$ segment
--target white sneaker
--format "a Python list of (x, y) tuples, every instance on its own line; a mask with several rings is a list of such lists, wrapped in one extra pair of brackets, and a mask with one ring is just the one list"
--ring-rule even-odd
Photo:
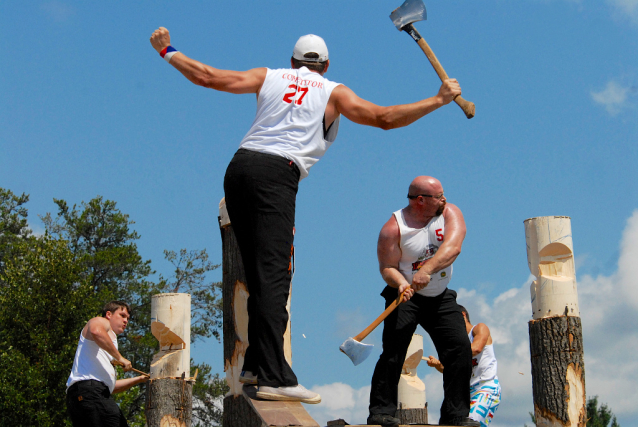
[(239, 381), (244, 384), (257, 385), (258, 381), (257, 380), (257, 375), (252, 375), (254, 374), (250, 371), (242, 371), (239, 378)]
[(319, 394), (313, 392), (306, 389), (301, 385), (285, 387), (276, 387), (260, 386), (256, 394), (258, 398), (269, 400), (284, 401), (298, 401), (310, 404), (317, 404), (321, 402), (321, 398)]

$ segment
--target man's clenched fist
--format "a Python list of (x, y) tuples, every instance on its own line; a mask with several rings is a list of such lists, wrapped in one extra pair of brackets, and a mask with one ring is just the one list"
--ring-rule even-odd
[(150, 41), (154, 49), (159, 53), (165, 48), (171, 44), (169, 31), (165, 27), (161, 27), (154, 31), (150, 38)]

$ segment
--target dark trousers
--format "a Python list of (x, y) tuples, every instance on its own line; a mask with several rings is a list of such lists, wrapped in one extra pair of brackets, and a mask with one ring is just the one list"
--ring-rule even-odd
[(109, 389), (104, 383), (94, 380), (87, 380), (77, 382), (71, 385), (67, 391), (66, 401), (67, 405), (67, 411), (74, 427), (128, 427), (128, 424), (120, 409), (111, 396)]
[[(426, 297), (416, 294), (408, 301), (401, 304), (384, 320), (383, 341), (383, 351), (377, 364), (372, 379), (369, 410), (371, 415), (382, 414), (394, 416), (397, 409), (398, 384), (408, 348), (417, 325), (421, 325), (431, 337), (444, 368), (443, 376), (444, 398), (441, 408), (441, 416), (439, 424), (449, 424), (460, 418), (468, 416), (470, 407), (469, 386), (472, 368), (471, 361), (472, 356), (470, 343), (461, 312), (456, 300), (456, 292), (447, 288), (441, 295), (434, 297)], [(381, 295), (386, 298), (386, 307), (397, 298), (397, 289), (386, 287)]]
[(249, 294), (248, 303), (249, 322), (248, 327), (249, 346), (245, 356), (243, 369), (257, 374), (259, 385), (276, 387), (297, 385), (297, 378), (284, 357), (283, 338), (288, 323), (287, 303), (291, 279), (291, 258), (296, 197), (300, 175), (298, 167), (284, 157), (239, 149), (227, 168), (224, 183), (226, 205), (243, 261)]

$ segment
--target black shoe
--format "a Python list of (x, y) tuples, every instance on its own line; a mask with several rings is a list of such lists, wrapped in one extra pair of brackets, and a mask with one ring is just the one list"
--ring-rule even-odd
[(458, 423), (452, 425), (459, 426), (466, 426), (479, 427), (481, 426), (480, 422), (474, 420), (468, 417), (463, 417), (458, 420)]
[(379, 425), (383, 427), (399, 427), (400, 419), (396, 418), (389, 415), (379, 414), (370, 415), (367, 420), (367, 425)]

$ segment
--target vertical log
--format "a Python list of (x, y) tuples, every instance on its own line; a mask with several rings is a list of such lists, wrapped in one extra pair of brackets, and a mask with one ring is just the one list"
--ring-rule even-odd
[(420, 379), (417, 374), (417, 368), (423, 357), (423, 337), (418, 334), (414, 334), (407, 351), (398, 386), (398, 406), (395, 417), (401, 420), (401, 424), (407, 425), (412, 424), (427, 424), (427, 408), (425, 384)]
[(185, 379), (181, 379), (162, 378), (164, 379), (152, 380), (148, 383), (146, 398), (146, 414), (147, 426), (152, 427), (190, 427), (192, 422), (192, 382)]
[(534, 407), (537, 426), (562, 426), (578, 427), (586, 425), (585, 373), (583, 351), (582, 327), (579, 315), (570, 217), (553, 216), (532, 218), (524, 221), (527, 247), (528, 264), (530, 271), (536, 278), (530, 289), (533, 319), (529, 323), (529, 328)]
[(146, 403), (146, 410), (147, 426), (152, 427), (190, 427), (192, 412), (192, 385), (190, 375), (190, 331), (191, 315), (190, 304), (191, 298), (189, 294), (177, 293), (153, 295), (151, 305), (151, 332), (159, 340), (160, 350), (152, 359), (150, 372), (151, 380), (147, 388)]
[[(308, 426), (318, 427), (299, 402), (256, 401), (255, 387), (244, 387), (239, 380), (246, 350), (249, 344), (247, 332), (248, 324), (247, 301), (249, 296), (243, 263), (236, 239), (226, 208), (224, 198), (219, 204), (219, 225), (222, 238), (223, 254), (222, 268), (223, 268), (222, 290), (223, 304), (223, 325), (224, 369), (230, 390), (223, 400), (223, 427)], [(284, 348), (286, 359), (292, 366), (292, 355), (290, 339), (291, 324), (290, 319), (290, 295), (287, 306), (289, 319), (284, 339)]]

